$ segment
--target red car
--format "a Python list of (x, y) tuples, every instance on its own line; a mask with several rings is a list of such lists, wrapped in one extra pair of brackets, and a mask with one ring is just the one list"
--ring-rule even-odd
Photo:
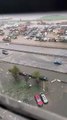
[(40, 97), (41, 96), (37, 94), (37, 95), (34, 96), (35, 99), (38, 106), (43, 106), (43, 103)]

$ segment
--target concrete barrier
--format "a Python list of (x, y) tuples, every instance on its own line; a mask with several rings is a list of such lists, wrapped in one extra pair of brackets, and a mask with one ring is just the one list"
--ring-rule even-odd
[(30, 105), (27, 104), (20, 101), (18, 101), (7, 96), (0, 94), (0, 106), (2, 106), (11, 111), (15, 113), (19, 114), (28, 118), (30, 118), (36, 120), (67, 120), (67, 118), (62, 117), (54, 113), (48, 112), (50, 111), (43, 110), (37, 107)]

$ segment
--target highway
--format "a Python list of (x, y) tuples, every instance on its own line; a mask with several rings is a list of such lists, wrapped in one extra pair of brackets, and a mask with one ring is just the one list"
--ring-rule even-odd
[(22, 52), (28, 52), (26, 53), (30, 52), (28, 53), (42, 54), (40, 55), (44, 54), (42, 55), (47, 55), (60, 56), (67, 57), (67, 49), (58, 49), (54, 48), (56, 49), (52, 48), (48, 48), (40, 47), (31, 46), (21, 45), (13, 44), (9, 44), (9, 45), (5, 43), (0, 43), (0, 47), (1, 49), (5, 49), (14, 50)]
[[(12, 44), (0, 43), (0, 60), (8, 62), (15, 63), (27, 66), (30, 66), (39, 68), (49, 70), (60, 72), (67, 73), (67, 50), (65, 49), (56, 49), (50, 48), (38, 47), (32, 46), (20, 45)], [(2, 49), (7, 49), (9, 54), (7, 56), (3, 54), (2, 53)], [(56, 60), (58, 60), (62, 62), (62, 65), (55, 65), (54, 62)]]
[[(6, 55), (2, 54), (2, 49), (0, 49), (0, 61), (5, 61), (6, 62), (18, 64), (27, 66), (31, 66), (37, 68), (35, 67), (39, 68), (49, 70), (60, 72), (65, 73), (67, 73), (67, 58), (61, 57), (48, 56), (33, 54), (28, 53), (13, 51), (9, 51), (8, 49), (8, 53), (10, 54)], [(58, 65), (54, 64), (55, 59), (56, 60), (60, 60), (62, 63), (62, 65)]]

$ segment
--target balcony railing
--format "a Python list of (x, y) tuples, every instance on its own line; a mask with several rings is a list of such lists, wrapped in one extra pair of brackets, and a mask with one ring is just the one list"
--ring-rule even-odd
[(3, 107), (4, 107), (8, 110), (20, 115), (23, 117), (24, 116), (29, 119), (38, 120), (67, 120), (67, 118), (65, 118), (54, 113), (44, 110), (40, 109), (39, 107), (30, 105), (20, 101), (18, 101), (7, 96), (0, 94), (0, 106)]

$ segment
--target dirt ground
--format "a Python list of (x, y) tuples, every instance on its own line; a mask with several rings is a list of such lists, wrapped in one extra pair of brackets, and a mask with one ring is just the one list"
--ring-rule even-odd
[(66, 48), (67, 50), (67, 44), (62, 42), (41, 42), (32, 40), (28, 40), (21, 36), (19, 36), (18, 39), (14, 40), (12, 40), (12, 43), (17, 44), (23, 44), (28, 45), (39, 46), (46, 47), (59, 48)]
[[(18, 38), (17, 39), (13, 39), (12, 38), (11, 43), (16, 44), (21, 44), (35, 46), (40, 46), (45, 47), (58, 48), (67, 49), (67, 44), (62, 42), (46, 42), (48, 41), (45, 42), (41, 41), (43, 42), (32, 40), (34, 39), (27, 39), (23, 36), (18, 36)], [(2, 36), (0, 36), (0, 42), (4, 42), (2, 40), (6, 35)]]

